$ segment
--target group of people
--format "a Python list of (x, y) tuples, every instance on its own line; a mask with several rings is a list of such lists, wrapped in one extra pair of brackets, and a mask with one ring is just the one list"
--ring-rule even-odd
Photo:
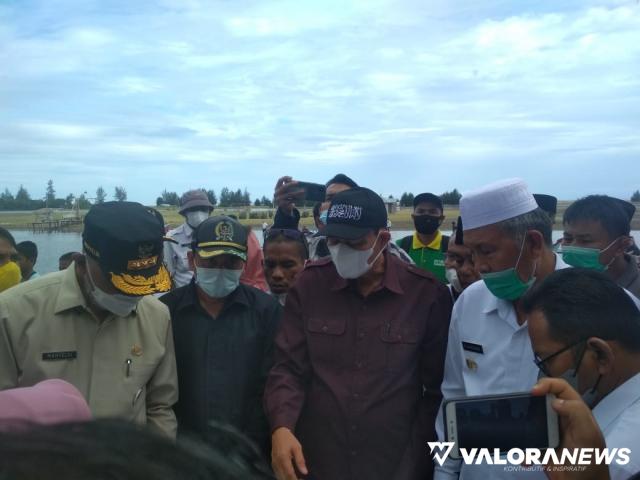
[[(415, 233), (392, 242), (386, 206), (380, 196), (340, 173), (326, 183), (326, 197), (313, 208), (315, 233), (301, 227), (297, 203), (304, 201), (304, 192), (290, 176), (279, 179), (273, 193), (278, 210), (262, 242), (235, 218), (218, 214), (202, 190), (185, 192), (179, 209), (185, 223), (166, 233), (161, 213), (133, 202), (110, 202), (93, 206), (84, 219), (81, 250), (66, 269), (23, 282), (0, 293), (0, 407), (0, 431), (30, 422), (53, 423), (114, 417), (145, 426), (168, 439), (205, 438), (222, 425), (229, 425), (250, 440), (255, 456), (268, 462), (278, 480), (432, 479), (545, 478), (542, 471), (511, 472), (498, 465), (465, 465), (452, 459), (434, 467), (427, 442), (444, 441), (442, 401), (456, 397), (531, 391), (535, 394), (556, 393), (564, 447), (631, 448), (630, 463), (603, 468), (597, 464), (582, 472), (556, 472), (552, 478), (628, 479), (640, 469), (640, 380), (640, 276), (630, 229), (634, 205), (608, 196), (592, 195), (576, 201), (563, 213), (564, 239), (554, 247), (551, 235), (556, 206), (554, 197), (532, 194), (522, 179), (503, 180), (464, 194), (453, 234), (443, 235), (444, 207), (439, 197), (427, 192), (415, 197), (412, 215)], [(17, 248), (11, 237), (0, 232), (0, 275)], [(49, 401), (23, 407), (39, 396), (29, 392), (54, 378)]]

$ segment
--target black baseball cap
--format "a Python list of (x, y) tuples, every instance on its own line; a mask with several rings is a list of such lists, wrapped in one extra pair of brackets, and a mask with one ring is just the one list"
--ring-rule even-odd
[(246, 228), (236, 220), (228, 216), (218, 215), (207, 219), (198, 226), (194, 233), (194, 239), (192, 243), (192, 249), (202, 258), (209, 258), (223, 254), (230, 254), (239, 257), (245, 262), (247, 259), (247, 243), (248, 233)]
[(97, 261), (101, 269), (114, 287), (124, 294), (135, 296), (140, 296), (169, 291), (171, 287), (171, 278), (162, 261), (164, 229), (164, 223), (161, 215), (153, 209), (134, 202), (121, 202), (113, 201), (92, 206), (84, 219), (83, 244), (85, 254)]
[(418, 204), (423, 203), (430, 203), (437, 206), (443, 212), (443, 205), (442, 201), (440, 197), (432, 193), (421, 193), (414, 197), (413, 204), (414, 209)]
[(360, 238), (372, 230), (377, 230), (387, 227), (387, 210), (381, 197), (370, 189), (359, 187), (338, 193), (333, 198), (328, 209), (327, 224), (320, 230), (319, 234), (324, 236), (352, 240)]
[(557, 199), (555, 196), (544, 194), (533, 194), (534, 198), (540, 209), (541, 209), (551, 216), (556, 215), (557, 211)]

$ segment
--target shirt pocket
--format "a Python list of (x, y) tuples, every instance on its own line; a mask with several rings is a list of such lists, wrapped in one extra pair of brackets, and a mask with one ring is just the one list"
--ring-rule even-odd
[(147, 384), (155, 372), (156, 366), (155, 364), (143, 362), (134, 358), (129, 365), (124, 361), (124, 384), (126, 397), (132, 412), (133, 420), (139, 421), (147, 415), (142, 415), (145, 412)]
[(385, 354), (385, 370), (391, 372), (405, 371), (417, 365), (417, 356), (418, 346), (420, 339), (420, 333), (415, 322), (408, 320), (398, 322), (393, 321), (381, 323), (380, 332), (380, 340), (382, 341)]
[(306, 318), (306, 327), (308, 334), (308, 344), (310, 357), (316, 360), (320, 360), (326, 362), (330, 365), (340, 363), (341, 353), (341, 346), (344, 342), (346, 329), (346, 317), (342, 316), (311, 316)]

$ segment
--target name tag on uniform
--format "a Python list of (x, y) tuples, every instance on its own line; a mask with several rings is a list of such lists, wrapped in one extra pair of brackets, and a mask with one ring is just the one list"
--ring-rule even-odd
[(482, 345), (463, 341), (462, 344), (464, 350), (467, 351), (473, 352), (475, 353), (484, 354), (483, 348)]
[(64, 351), (60, 352), (46, 352), (42, 353), (42, 361), (46, 361), (69, 360), (77, 358), (77, 351)]

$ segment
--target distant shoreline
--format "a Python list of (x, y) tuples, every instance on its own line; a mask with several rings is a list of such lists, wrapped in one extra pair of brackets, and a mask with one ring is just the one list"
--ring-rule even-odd
[[(230, 207), (226, 208), (216, 208), (213, 214), (229, 214), (236, 215), (242, 224), (260, 229), (265, 222), (270, 225), (273, 221), (274, 209), (255, 207), (247, 208)], [(0, 211), (0, 226), (10, 230), (33, 231), (32, 224), (38, 220), (39, 211), (7, 212)], [(392, 230), (413, 230), (414, 226), (411, 218), (412, 208), (408, 207), (402, 207), (396, 212), (389, 214)], [(165, 208), (157, 208), (163, 216), (166, 224), (172, 229), (184, 222), (184, 218), (178, 214), (177, 207)], [(451, 230), (451, 222), (456, 221), (459, 214), (458, 206), (445, 206), (445, 218), (442, 228), (443, 232)], [(559, 201), (553, 231), (563, 231), (561, 220), (565, 210), (573, 202)], [(301, 209), (300, 225), (310, 228), (314, 228), (311, 208)], [(636, 204), (637, 209), (631, 224), (631, 230), (640, 230), (640, 204)], [(70, 211), (53, 211), (51, 216), (54, 221), (69, 215)], [(82, 225), (74, 225), (65, 232), (82, 232)], [(80, 211), (81, 218), (85, 215), (87, 211)], [(264, 218), (246, 218), (248, 217), (266, 217)]]

